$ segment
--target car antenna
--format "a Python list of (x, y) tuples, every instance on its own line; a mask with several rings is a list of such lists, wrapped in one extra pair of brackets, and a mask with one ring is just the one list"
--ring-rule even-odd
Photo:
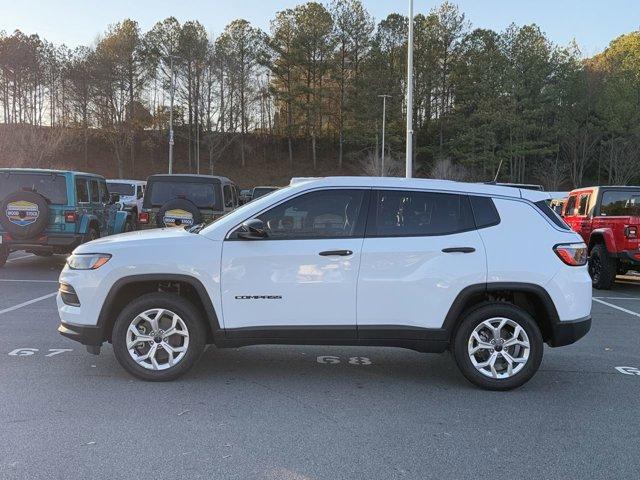
[(493, 181), (487, 183), (493, 184), (496, 184), (498, 179), (502, 164), (504, 159), (501, 159), (499, 164), (494, 178)]

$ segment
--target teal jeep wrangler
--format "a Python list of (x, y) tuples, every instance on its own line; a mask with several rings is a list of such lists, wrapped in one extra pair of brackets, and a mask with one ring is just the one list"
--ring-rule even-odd
[(33, 169), (1, 168), (0, 173), (0, 267), (4, 265), (8, 256), (12, 251), (21, 250), (41, 256), (48, 256), (59, 253), (69, 253), (80, 244), (103, 236), (130, 230), (133, 223), (128, 212), (124, 211), (116, 195), (110, 195), (104, 177), (98, 175), (71, 171)]

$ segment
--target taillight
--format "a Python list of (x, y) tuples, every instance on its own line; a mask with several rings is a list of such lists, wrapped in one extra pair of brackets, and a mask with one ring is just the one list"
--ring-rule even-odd
[(147, 212), (140, 212), (138, 218), (139, 223), (144, 224), (148, 224), (149, 222), (149, 213)]
[(587, 262), (587, 246), (583, 243), (572, 243), (570, 244), (562, 244), (556, 245), (553, 249), (560, 259), (566, 264), (572, 266), (584, 266)]
[(65, 211), (64, 214), (65, 222), (68, 223), (75, 223), (77, 219), (77, 215), (75, 211)]
[(637, 239), (638, 237), (638, 233), (637, 226), (626, 226), (624, 230), (624, 234), (627, 239)]

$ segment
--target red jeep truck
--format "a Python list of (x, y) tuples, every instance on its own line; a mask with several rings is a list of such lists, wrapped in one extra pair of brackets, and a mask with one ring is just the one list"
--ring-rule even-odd
[(562, 216), (568, 225), (582, 236), (589, 249), (589, 271), (595, 289), (610, 289), (617, 274), (624, 274), (629, 270), (640, 269), (640, 245), (638, 239), (638, 230), (640, 226), (640, 186), (602, 186), (598, 187), (587, 187), (571, 191), (565, 203)]

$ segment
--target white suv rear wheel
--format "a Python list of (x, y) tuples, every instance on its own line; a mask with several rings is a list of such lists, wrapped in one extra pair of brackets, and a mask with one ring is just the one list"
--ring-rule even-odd
[(465, 377), (474, 384), (486, 389), (497, 390), (507, 390), (519, 387), (528, 381), (538, 369), (542, 359), (544, 345), (542, 335), (536, 321), (523, 309), (510, 303), (502, 302), (492, 302), (483, 304), (465, 313), (453, 339), (453, 352), (458, 366)]

